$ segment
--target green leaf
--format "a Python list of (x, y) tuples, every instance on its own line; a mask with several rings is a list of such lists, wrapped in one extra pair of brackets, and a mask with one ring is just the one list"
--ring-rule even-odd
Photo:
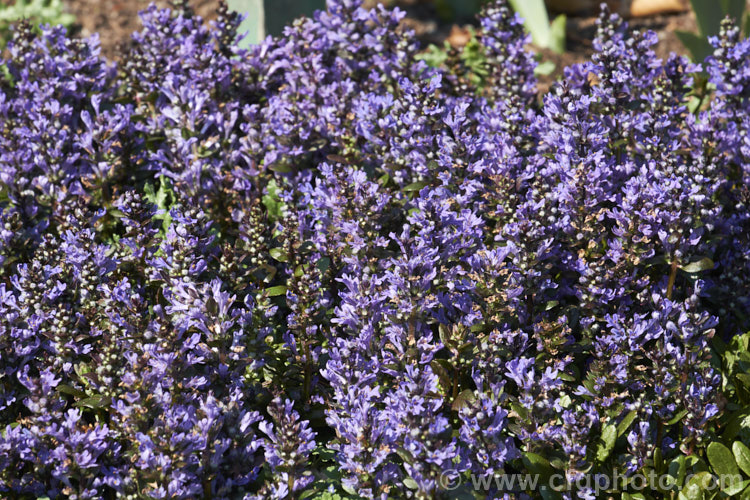
[(680, 496), (685, 498), (687, 500), (703, 500), (705, 497), (705, 493), (712, 483), (713, 479), (710, 473), (704, 471), (698, 473), (693, 476), (682, 491)]
[(540, 485), (538, 491), (539, 495), (541, 496), (543, 500), (560, 500), (562, 497), (560, 493), (556, 491), (548, 485)]
[(548, 311), (554, 308), (558, 305), (559, 305), (559, 301), (548, 301), (545, 306), (545, 311)]
[(56, 387), (57, 392), (64, 394), (72, 395), (77, 398), (84, 398), (86, 395), (86, 393), (80, 390), (65, 384), (61, 384)]
[(278, 193), (279, 189), (275, 179), (271, 179), (266, 186), (266, 193), (262, 197), (262, 202), (266, 209), (268, 214), (273, 218), (277, 219), (281, 217), (284, 205), (280, 198)]
[(696, 473), (699, 472), (710, 472), (710, 467), (708, 463), (700, 457), (696, 455), (691, 455), (687, 457), (687, 462), (686, 462), (688, 469), (692, 468), (692, 472)]
[(709, 258), (705, 257), (697, 261), (692, 262), (683, 266), (678, 267), (683, 271), (689, 273), (695, 273), (707, 270), (713, 269), (715, 266), (714, 262)]
[(510, 405), (511, 409), (520, 417), (520, 419), (524, 420), (528, 418), (528, 409), (519, 403), (515, 402), (511, 402)]
[(558, 402), (561, 408), (568, 408), (572, 405), (572, 400), (569, 395), (565, 394), (558, 399)]
[(743, 472), (748, 476), (750, 476), (750, 449), (746, 445), (739, 441), (735, 441), (732, 446), (732, 450), (736, 463)]
[(556, 66), (554, 62), (550, 61), (543, 61), (537, 65), (534, 69), (534, 74), (538, 76), (545, 76), (551, 74), (555, 70)]
[(450, 374), (451, 367), (449, 362), (444, 359), (433, 359), (430, 364), (434, 372), (437, 376), (446, 393), (449, 393), (451, 388), (453, 384), (453, 380)]
[(278, 296), (286, 294), (287, 288), (285, 285), (279, 285), (277, 286), (271, 287), (267, 289), (265, 289), (265, 294), (270, 297)]
[(690, 52), (693, 62), (702, 63), (706, 57), (712, 53), (713, 49), (706, 39), (691, 32), (675, 30), (675, 34), (688, 51)]
[(358, 498), (359, 496), (356, 489), (350, 485), (343, 483), (342, 482), (341, 486), (344, 490), (344, 491), (350, 495), (355, 498)]
[(750, 430), (750, 406), (740, 411), (735, 411), (731, 416), (721, 436), (723, 440), (727, 442), (735, 439), (738, 434), (744, 430)]
[(617, 426), (617, 436), (619, 437), (625, 434), (630, 426), (633, 422), (637, 416), (637, 412), (634, 410), (629, 412)]
[(312, 454), (324, 461), (333, 461), (336, 456), (336, 451), (326, 447), (327, 446), (319, 445), (313, 450)]
[(331, 264), (331, 259), (328, 257), (322, 257), (317, 261), (316, 266), (323, 275), (329, 268)]
[(611, 424), (603, 427), (597, 448), (596, 455), (597, 461), (604, 462), (609, 456), (614, 448), (617, 437), (617, 427)]
[(84, 407), (92, 409), (101, 409), (109, 407), (111, 403), (111, 398), (104, 396), (96, 395), (76, 402), (73, 406), (80, 407)]
[(113, 217), (119, 219), (125, 217), (125, 213), (120, 210), (116, 208), (110, 207), (107, 209), (107, 213)]
[(729, 16), (734, 22), (734, 23), (738, 25), (742, 22), (746, 4), (744, 0), (721, 0), (722, 11), (725, 16)]
[(745, 489), (750, 485), (750, 480), (746, 480), (742, 481), (741, 477), (737, 476), (737, 480), (733, 480), (728, 484), (722, 484), (722, 492), (728, 496), (733, 497), (741, 492)]
[(719, 475), (738, 475), (739, 472), (732, 453), (726, 446), (718, 442), (713, 442), (708, 445), (706, 452), (709, 463)]
[[(447, 48), (450, 48), (450, 44), (446, 42), (447, 46), (446, 48), (441, 48), (431, 43), (423, 53), (417, 55), (416, 59), (425, 61), (430, 67), (437, 68), (442, 67), (448, 58)], [(379, 180), (379, 185), (383, 185), (386, 183)], [(387, 181), (387, 178), (382, 180)]]
[(454, 343), (451, 338), (451, 332), (446, 324), (439, 324), (438, 329), (439, 337), (442, 343), (446, 346), (450, 345)]
[(281, 173), (291, 173), (293, 170), (292, 166), (286, 163), (279, 161), (268, 166), (268, 169), (274, 172)]
[(426, 186), (428, 186), (426, 182), (421, 181), (419, 182), (415, 182), (408, 185), (402, 188), (403, 193), (404, 192), (408, 192), (419, 191)]
[(159, 186), (159, 190), (155, 190), (153, 184), (147, 183), (144, 187), (144, 193), (146, 200), (156, 205), (158, 209), (162, 210), (165, 212), (154, 216), (154, 220), (162, 220), (162, 229), (161, 234), (165, 235), (172, 222), (172, 218), (169, 212), (175, 206), (175, 197), (173, 189), (168, 179), (164, 177), (158, 178)]
[(450, 490), (450, 494), (449, 496), (450, 500), (476, 500), (475, 492), (473, 486), (470, 482), (466, 482), (453, 489)]
[(460, 410), (462, 407), (467, 406), (470, 402), (474, 401), (475, 397), (474, 392), (470, 389), (465, 389), (459, 393), (455, 399), (452, 404), (452, 409), (456, 411)]
[(403, 480), (403, 485), (412, 490), (417, 490), (419, 489), (418, 485), (415, 480), (409, 477)]
[(155, 204), (161, 209), (167, 210), (173, 207), (172, 201), (174, 198), (174, 194), (173, 189), (169, 181), (165, 177), (160, 177), (159, 180), (160, 180), (159, 189), (155, 197)]
[(531, 35), (534, 43), (540, 47), (546, 48), (550, 47), (550, 41), (551, 37), (550, 28), (550, 24), (547, 11), (544, 0), (510, 0), (509, 2), (516, 13), (518, 13), (524, 20), (524, 25)]
[(549, 461), (540, 455), (530, 452), (525, 452), (522, 456), (522, 462), (532, 474), (538, 474), (545, 478), (551, 476), (554, 472)]
[(675, 479), (675, 484), (678, 488), (682, 487), (685, 479), (686, 473), (686, 465), (685, 456), (681, 455), (671, 461), (668, 468), (668, 472), (671, 477)]
[(549, 48), (554, 52), (560, 54), (564, 53), (566, 48), (566, 23), (567, 19), (564, 14), (559, 14), (552, 22), (550, 26), (550, 33)]
[(741, 382), (741, 383), (745, 388), (750, 389), (750, 374), (741, 373), (736, 375), (736, 379)]
[(279, 247), (275, 247), (277, 248), (272, 248), (269, 252), (270, 256), (276, 260), (280, 262), (288, 262), (289, 257), (283, 248)]
[(666, 422), (666, 425), (669, 426), (673, 425), (681, 421), (684, 416), (688, 414), (688, 410), (683, 410), (679, 412), (673, 417), (673, 418)]
[(700, 34), (705, 37), (718, 34), (720, 28), (720, 24), (724, 15), (723, 9), (717, 4), (716, 0), (691, 0), (691, 5), (695, 14)]
[(670, 491), (674, 491), (679, 490), (680, 484), (674, 476), (670, 474), (665, 474), (663, 477), (665, 478), (664, 482), (659, 484), (660, 489)]
[(695, 96), (691, 96), (687, 104), (688, 109), (691, 114), (696, 114), (699, 110), (702, 103), (702, 101), (699, 97)]

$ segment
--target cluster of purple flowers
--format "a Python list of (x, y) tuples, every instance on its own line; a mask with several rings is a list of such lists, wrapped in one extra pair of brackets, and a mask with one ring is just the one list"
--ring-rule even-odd
[[(703, 68), (675, 54), (663, 62), (654, 55), (654, 33), (630, 33), (619, 18), (602, 12), (592, 61), (569, 67), (547, 95), (538, 96), (528, 36), (504, 0), (491, 1), (481, 13), (479, 37), (487, 70), (479, 83), (455, 54), (444, 69), (426, 65), (398, 10), (364, 9), (359, 0), (328, 0), (328, 10), (287, 27), (283, 35), (244, 50), (237, 45), (240, 17), (222, 6), (218, 20), (207, 26), (182, 0), (172, 10), (150, 7), (118, 67), (100, 57), (97, 39), (69, 39), (62, 28), (17, 26), (0, 74), (0, 496), (12, 498), (282, 498), (339, 493), (366, 498), (453, 498), (445, 486), (464, 477), (530, 470), (539, 456), (573, 483), (593, 467), (637, 472), (659, 450), (664, 457), (698, 453), (710, 438), (723, 404), (711, 343), (750, 329), (750, 44), (726, 21)], [(588, 488), (572, 488), (566, 498), (596, 498)]]

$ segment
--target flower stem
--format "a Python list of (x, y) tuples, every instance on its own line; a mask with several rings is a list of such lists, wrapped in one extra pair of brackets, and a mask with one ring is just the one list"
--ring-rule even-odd
[(670, 274), (667, 286), (666, 298), (670, 300), (672, 299), (673, 291), (677, 275), (678, 266), (678, 262), (676, 259), (672, 261)]

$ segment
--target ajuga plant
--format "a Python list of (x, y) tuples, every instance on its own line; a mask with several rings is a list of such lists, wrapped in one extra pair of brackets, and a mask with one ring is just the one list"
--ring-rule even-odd
[[(97, 39), (69, 39), (63, 28), (16, 25), (0, 77), (0, 497), (17, 499), (38, 498), (281, 498), (671, 498), (742, 495), (750, 470), (750, 363), (750, 142), (750, 44), (729, 21), (711, 42), (715, 52), (699, 67), (680, 56), (656, 59), (653, 32), (630, 32), (620, 19), (602, 11), (592, 61), (570, 67), (546, 95), (537, 95), (532, 55), (520, 21), (502, 0), (488, 3), (480, 15), (481, 80), (457, 53), (437, 69), (426, 66), (399, 10), (364, 9), (358, 0), (330, 0), (326, 9), (245, 50), (238, 45), (240, 17), (222, 6), (217, 21), (206, 25), (183, 0), (167, 10), (151, 6), (117, 65), (100, 57)], [(536, 482), (508, 482), (511, 474), (532, 474)], [(692, 86), (699, 72), (711, 85)], [(620, 479), (593, 483), (592, 476)]]

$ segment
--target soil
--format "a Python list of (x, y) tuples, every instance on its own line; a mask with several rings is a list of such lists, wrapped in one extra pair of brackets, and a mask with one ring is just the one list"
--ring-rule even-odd
[[(140, 30), (141, 25), (138, 13), (148, 7), (152, 0), (65, 0), (66, 7), (69, 12), (75, 15), (78, 23), (77, 30), (82, 36), (88, 36), (94, 33), (99, 33), (103, 53), (109, 58), (117, 59), (121, 46), (128, 43), (133, 32)], [(191, 0), (191, 4), (204, 19), (213, 19), (218, 4), (218, 0)], [(169, 1), (157, 0), (153, 2), (160, 6), (165, 7), (169, 5)]]
[[(99, 32), (103, 53), (110, 58), (117, 59), (123, 44), (129, 43), (131, 33), (141, 28), (137, 13), (147, 7), (151, 0), (65, 0), (67, 9), (76, 16), (79, 23), (76, 31), (84, 36)], [(414, 30), (425, 46), (430, 43), (441, 44), (446, 40), (457, 46), (465, 43), (467, 30), (473, 20), (469, 18), (447, 20), (439, 16), (432, 0), (385, 0), (388, 5), (396, 5), (406, 11), (407, 15), (404, 23)], [(567, 28), (567, 52), (559, 54), (539, 49), (543, 59), (555, 62), (556, 68), (552, 74), (541, 78), (540, 84), (544, 89), (559, 75), (565, 66), (586, 60), (592, 53), (592, 41), (595, 31), (595, 15), (568, 17)], [(631, 19), (629, 24), (635, 29), (652, 29), (658, 33), (660, 41), (656, 49), (658, 55), (665, 58), (670, 52), (685, 53), (685, 49), (675, 35), (674, 30), (695, 31), (696, 25), (693, 13), (689, 11), (684, 13)], [(190, 0), (197, 13), (205, 19), (213, 19), (219, 0)], [(156, 5), (167, 6), (168, 0), (156, 0)], [(381, 0), (367, 0), (371, 5)]]

